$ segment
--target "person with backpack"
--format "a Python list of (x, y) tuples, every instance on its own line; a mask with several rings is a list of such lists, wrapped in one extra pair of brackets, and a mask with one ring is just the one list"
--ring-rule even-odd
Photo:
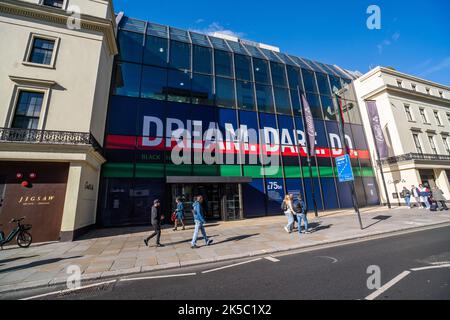
[(206, 222), (204, 217), (202, 204), (203, 200), (203, 198), (200, 194), (196, 199), (192, 206), (192, 211), (194, 219), (195, 225), (194, 233), (193, 236), (191, 244), (191, 248), (193, 249), (198, 248), (196, 244), (198, 237), (199, 230), (200, 230), (207, 246), (209, 246), (213, 241), (212, 239), (208, 239), (204, 226)]
[(287, 217), (288, 223), (284, 228), (287, 233), (291, 233), (293, 228), (294, 220), (294, 215), (293, 204), (291, 199), (289, 195), (286, 195), (282, 203), (281, 208), (284, 213)]
[(300, 235), (302, 232), (302, 221), (303, 219), (304, 227), (304, 232), (302, 233), (309, 234), (310, 232), (308, 227), (307, 212), (307, 208), (300, 194), (297, 197), (296, 201), (294, 203), (294, 211), (297, 217), (298, 225), (298, 231)]
[(404, 185), (402, 192), (402, 196), (404, 197), (406, 206), (410, 209), (411, 209), (411, 193)]
[(178, 222), (181, 223), (182, 227), (182, 230), (185, 230), (184, 217), (184, 207), (180, 197), (177, 197), (176, 200), (177, 208), (176, 206), (175, 213), (174, 227), (173, 231), (176, 231)]

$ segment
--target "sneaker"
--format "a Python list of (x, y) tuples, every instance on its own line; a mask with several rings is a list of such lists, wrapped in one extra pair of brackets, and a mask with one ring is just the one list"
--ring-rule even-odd
[(146, 239), (144, 239), (144, 242), (147, 247), (148, 245), (148, 240)]
[(198, 248), (197, 245), (191, 245), (191, 249), (197, 249)]
[(290, 231), (285, 225), (284, 230), (288, 233), (290, 233)]
[(309, 234), (312, 233), (308, 230), (304, 231), (305, 234)]
[(173, 228), (173, 231), (177, 231), (177, 228)]
[(185, 227), (183, 225), (182, 230), (185, 230)]
[(209, 239), (206, 244), (208, 247), (213, 241), (213, 239)]
[(155, 246), (160, 247), (164, 247), (164, 245), (160, 243), (159, 243)]

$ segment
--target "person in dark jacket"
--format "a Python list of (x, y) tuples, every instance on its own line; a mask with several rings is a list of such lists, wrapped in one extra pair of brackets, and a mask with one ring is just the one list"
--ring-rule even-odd
[(174, 227), (173, 231), (176, 231), (178, 222), (181, 223), (182, 227), (182, 230), (185, 230), (184, 217), (184, 206), (181, 198), (177, 196), (176, 200), (175, 219), (174, 223)]
[(164, 218), (165, 217), (161, 214), (161, 210), (160, 201), (156, 198), (153, 205), (151, 209), (151, 223), (154, 228), (154, 232), (148, 237), (144, 240), (145, 245), (148, 246), (148, 241), (154, 237), (156, 236), (156, 243), (157, 247), (161, 247), (164, 246), (160, 243), (161, 229), (161, 222)]

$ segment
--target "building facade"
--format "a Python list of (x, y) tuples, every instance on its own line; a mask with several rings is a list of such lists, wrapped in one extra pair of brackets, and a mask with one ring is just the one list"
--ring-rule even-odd
[(5, 231), (12, 227), (8, 222), (11, 218), (26, 216), (26, 222), (33, 225), (32, 233), (35, 241), (71, 240), (82, 230), (95, 224), (100, 171), (105, 159), (102, 149), (113, 59), (117, 52), (115, 16), (111, 1), (103, 0), (26, 0), (20, 1), (0, 0), (0, 30), (3, 46), (0, 52), (0, 221)]
[[(392, 204), (404, 205), (404, 201), (399, 194), (405, 185), (410, 190), (412, 185), (424, 184), (432, 187), (436, 185), (443, 190), (446, 197), (450, 200), (450, 88), (446, 86), (435, 83), (387, 68), (377, 67), (353, 82), (354, 84), (363, 118), (363, 122), (369, 142), (369, 149), (375, 151), (367, 110), (364, 106), (366, 100), (374, 100), (377, 104), (380, 121), (389, 152), (389, 157), (382, 160), (382, 167), (385, 174), (387, 193)], [(385, 204), (386, 198), (381, 181), (379, 166), (374, 162), (377, 172), (377, 178), (380, 183), (380, 194)], [(372, 159), (376, 160), (375, 152), (372, 151)]]
[[(194, 195), (202, 194), (206, 197), (207, 218), (228, 220), (276, 214), (280, 214), (280, 204), (285, 193), (303, 194), (310, 211), (314, 210), (313, 194), (319, 211), (352, 207), (350, 184), (338, 182), (334, 158), (343, 154), (343, 145), (338, 132), (338, 117), (343, 115), (345, 139), (350, 149), (359, 206), (379, 204), (378, 191), (358, 104), (352, 83), (355, 76), (342, 68), (282, 53), (275, 47), (220, 35), (210, 36), (134, 19), (119, 15), (118, 47), (119, 53), (115, 60), (105, 136), (105, 154), (107, 161), (102, 167), (101, 187), (97, 222), (101, 226), (115, 226), (148, 223), (148, 211), (154, 198), (163, 199), (164, 211), (171, 212), (176, 196), (182, 196), (188, 209)], [(302, 115), (302, 94), (306, 97), (311, 107), (316, 133), (316, 154), (311, 159), (311, 170), (308, 165), (305, 147), (304, 121)], [(345, 92), (340, 100), (341, 112), (336, 113), (333, 98), (333, 88)], [(212, 144), (214, 162), (205, 156)], [(189, 161), (179, 162), (179, 155), (190, 157)], [(176, 151), (181, 139), (183, 152)], [(181, 133), (186, 134), (177, 140), (174, 136)]]

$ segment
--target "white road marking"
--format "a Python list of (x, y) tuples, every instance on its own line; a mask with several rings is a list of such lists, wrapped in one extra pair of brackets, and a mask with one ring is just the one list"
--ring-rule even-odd
[(333, 257), (327, 256), (317, 256), (320, 258), (326, 258), (332, 260), (332, 264), (336, 263), (337, 261), (338, 263), (338, 259), (337, 259)]
[(43, 294), (25, 298), (19, 299), (22, 300), (30, 300), (52, 295), (61, 294), (77, 291), (88, 288), (99, 286), (106, 284), (112, 283), (118, 281), (116, 280), (109, 280), (111, 281), (107, 281), (79, 287), (77, 288), (61, 290)]
[(273, 262), (279, 262), (280, 260), (271, 256), (267, 256), (266, 258), (265, 256), (265, 259)]
[(193, 276), (197, 274), (195, 273), (187, 273), (185, 274), (174, 274), (170, 275), (152, 276), (145, 277), (127, 278), (123, 278), (119, 280), (120, 282), (129, 281), (145, 280), (152, 279), (158, 279), (165, 278), (178, 277), (189, 276)]
[(431, 265), (439, 265), (450, 264), (450, 261), (444, 261), (440, 262), (432, 262)]
[(415, 268), (409, 269), (412, 271), (419, 271), (431, 269), (446, 268), (450, 268), (450, 264), (439, 264), (441, 265), (437, 265), (422, 267)]
[(261, 258), (257, 258), (255, 259), (246, 261), (230, 265), (213, 269), (208, 270), (204, 271), (201, 272), (203, 273), (207, 273), (216, 271), (232, 267), (249, 263), (261, 260)]
[(375, 291), (365, 298), (365, 300), (373, 300), (383, 293), (384, 292), (393, 286), (398, 282), (411, 273), (410, 271), (404, 271), (398, 275), (387, 283)]

